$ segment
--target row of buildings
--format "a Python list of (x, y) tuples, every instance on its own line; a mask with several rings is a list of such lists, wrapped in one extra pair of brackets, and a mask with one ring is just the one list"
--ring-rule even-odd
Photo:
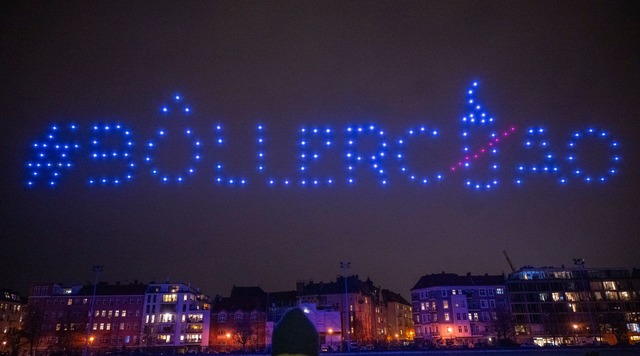
[(208, 296), (196, 288), (181, 283), (117, 284), (99, 283), (92, 285), (66, 287), (55, 283), (31, 285), (27, 299), (5, 290), (0, 297), (0, 324), (3, 352), (10, 352), (26, 344), (30, 352), (43, 353), (84, 349), (92, 353), (110, 350), (141, 349), (170, 349), (183, 352), (196, 351), (218, 352), (263, 350), (269, 348), (274, 327), (286, 311), (292, 308), (301, 308), (316, 327), (322, 347), (327, 350), (344, 350), (348, 348), (404, 346), (490, 346), (511, 341), (541, 345), (574, 345), (598, 343), (640, 342), (640, 269), (534, 268), (529, 266), (507, 275), (462, 275), (443, 273), (423, 275), (410, 290), (410, 302), (395, 292), (381, 288), (368, 279), (364, 281), (357, 276), (339, 277), (328, 283), (308, 281), (298, 282), (295, 289), (289, 291), (267, 292), (258, 287), (233, 287), (228, 296)]

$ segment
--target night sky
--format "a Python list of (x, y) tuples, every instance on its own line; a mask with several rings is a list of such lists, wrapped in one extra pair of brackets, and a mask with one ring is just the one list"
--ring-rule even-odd
[[(258, 285), (267, 291), (294, 290), (296, 280), (331, 281), (340, 273), (339, 261), (351, 261), (351, 272), (406, 296), (421, 275), (441, 272), (495, 274), (511, 271), (501, 251), (506, 249), (516, 266), (571, 266), (573, 257), (585, 258), (587, 267), (639, 267), (640, 237), (640, 15), (638, 1), (612, 1), (264, 2), (184, 1), (136, 2), (4, 2), (0, 7), (0, 147), (0, 285), (25, 292), (29, 284), (42, 282), (85, 283), (92, 280), (91, 265), (104, 264), (103, 281), (188, 282), (209, 294), (228, 294), (232, 286)], [(40, 179), (32, 189), (26, 186), (39, 151), (32, 144), (45, 142), (53, 123), (67, 128), (72, 122), (80, 127), (73, 137), (81, 146), (53, 189)], [(133, 179), (116, 187), (87, 183), (91, 177), (120, 176), (128, 169), (123, 158), (106, 162), (91, 159), (93, 125), (125, 125), (132, 134)], [(495, 123), (472, 130), (471, 152), (488, 143), (491, 130), (500, 133), (513, 127), (517, 130), (499, 143), (497, 155), (481, 155), (467, 171), (449, 171), (463, 157), (463, 119), (469, 112), (467, 91), (476, 79), (480, 85), (474, 95)], [(371, 124), (383, 131), (388, 146), (380, 165), (385, 170), (387, 185), (372, 168), (368, 154), (377, 152), (381, 139), (374, 134), (358, 136), (356, 147), (365, 159), (354, 167), (356, 183), (347, 185), (347, 127)], [(158, 129), (169, 132), (154, 152), (154, 165), (174, 176), (191, 166), (194, 136), (202, 142), (201, 159), (194, 174), (179, 182), (164, 183), (145, 161), (149, 141), (159, 142)], [(301, 174), (301, 128), (332, 129), (332, 146), (324, 146), (318, 135), (307, 148), (322, 155)], [(543, 163), (546, 153), (553, 154), (559, 174), (517, 173), (517, 166)], [(412, 182), (396, 158), (399, 138), (406, 139), (405, 162), (412, 172), (430, 179), (428, 185)], [(224, 162), (225, 172), (246, 178), (246, 186), (215, 183), (217, 161)], [(542, 127), (548, 148), (526, 149), (527, 129)], [(123, 135), (104, 135), (100, 142), (110, 150), (124, 148)], [(408, 136), (409, 129), (424, 126), (439, 136)], [(319, 186), (301, 186), (302, 174), (323, 179)], [(489, 189), (465, 186), (467, 179), (494, 182)], [(264, 151), (257, 150), (257, 124), (264, 125)], [(216, 124), (224, 126), (224, 146), (216, 147)], [(257, 152), (265, 152), (265, 172), (258, 173)], [(588, 136), (587, 128), (606, 133), (606, 139)], [(175, 114), (189, 104), (189, 115)], [(184, 135), (185, 127), (194, 130), (191, 139)], [(570, 149), (575, 132), (583, 134)], [(171, 113), (161, 114), (165, 104)]]

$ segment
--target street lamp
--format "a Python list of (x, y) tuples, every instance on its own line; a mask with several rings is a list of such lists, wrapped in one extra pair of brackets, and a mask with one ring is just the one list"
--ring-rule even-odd
[(85, 346), (83, 350), (83, 356), (88, 356), (89, 341), (89, 337), (92, 327), (95, 303), (96, 292), (99, 274), (99, 273), (103, 271), (104, 267), (103, 265), (94, 265), (91, 270), (96, 273), (96, 276), (93, 288), (93, 294), (90, 311), (89, 319), (89, 323), (86, 328)]
[(573, 324), (574, 334), (574, 343), (577, 347), (577, 338), (578, 326), (577, 324)]
[(345, 312), (346, 326), (347, 348), (347, 352), (351, 352), (350, 345), (350, 318), (348, 298), (348, 290), (346, 270), (351, 268), (350, 267), (351, 262), (340, 262), (340, 266), (343, 272), (344, 283), (345, 291), (345, 301), (344, 306)]

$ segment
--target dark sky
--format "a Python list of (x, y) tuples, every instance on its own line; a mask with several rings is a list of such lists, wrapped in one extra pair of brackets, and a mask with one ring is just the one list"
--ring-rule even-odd
[[(294, 289), (296, 280), (330, 281), (339, 273), (339, 261), (352, 261), (352, 272), (405, 295), (422, 274), (443, 272), (508, 273), (510, 269), (501, 252), (506, 249), (516, 265), (569, 265), (574, 257), (585, 258), (589, 267), (637, 267), (640, 242), (640, 135), (640, 21), (638, 1), (263, 2), (185, 1), (136, 2), (4, 2), (0, 7), (0, 120), (2, 173), (0, 177), (0, 285), (25, 291), (28, 284), (39, 282), (82, 283), (92, 279), (91, 265), (105, 264), (104, 281), (187, 281), (210, 294), (228, 293), (232, 285), (258, 285), (270, 291)], [(478, 97), (495, 121), (491, 129), (499, 133), (514, 125), (517, 131), (501, 142), (497, 156), (481, 156), (467, 171), (451, 172), (447, 169), (463, 157), (462, 118), (469, 112), (467, 89), (475, 79), (480, 82)], [(73, 121), (79, 128), (73, 139), (82, 145), (54, 189), (39, 184), (27, 190), (28, 162), (38, 161), (33, 143), (43, 142), (54, 122), (66, 128)], [(123, 174), (124, 160), (102, 164), (90, 159), (93, 124), (125, 124), (133, 134), (134, 180), (119, 187), (88, 186), (88, 177)], [(356, 185), (346, 185), (347, 126), (372, 123), (384, 131), (389, 148), (381, 166), (389, 173), (386, 187), (366, 164), (356, 165)], [(193, 151), (180, 133), (188, 126), (202, 142), (202, 158), (195, 174), (181, 184), (163, 184), (144, 161), (148, 140), (156, 141), (159, 128), (170, 132), (154, 157), (164, 171), (185, 171)], [(331, 148), (310, 144), (323, 155), (316, 165), (310, 165), (310, 176), (335, 178), (334, 186), (300, 187), (300, 128), (332, 128), (334, 137)], [(443, 170), (444, 180), (424, 186), (412, 183), (395, 158), (398, 139), (422, 124), (439, 131), (438, 138), (412, 138), (404, 151), (412, 171), (432, 177)], [(539, 164), (547, 153), (554, 155), (560, 174), (517, 174), (517, 166)], [(243, 176), (250, 182), (244, 187), (214, 184), (216, 160), (224, 161), (227, 171)], [(265, 125), (266, 174), (257, 173), (256, 124)], [(525, 150), (528, 127), (544, 127), (548, 148)], [(190, 115), (162, 115), (160, 107), (178, 108), (171, 97), (178, 92), (191, 109)], [(378, 138), (364, 135), (356, 141), (359, 152), (377, 152)], [(489, 130), (472, 128), (472, 152), (489, 141)], [(499, 182), (489, 190), (465, 187), (466, 178)], [(215, 150), (215, 124), (223, 124), (226, 150)], [(103, 143), (116, 150), (124, 144), (120, 136), (104, 136)], [(586, 129), (606, 130), (607, 138), (589, 138)], [(607, 177), (607, 183), (583, 181), (587, 174)], [(569, 148), (574, 131), (583, 133), (575, 148)], [(492, 174), (487, 167), (495, 161), (500, 168)], [(279, 183), (272, 188), (266, 182), (271, 176)], [(282, 187), (285, 176), (297, 183)], [(587, 172), (576, 178), (575, 168)], [(612, 166), (614, 154), (622, 159)]]

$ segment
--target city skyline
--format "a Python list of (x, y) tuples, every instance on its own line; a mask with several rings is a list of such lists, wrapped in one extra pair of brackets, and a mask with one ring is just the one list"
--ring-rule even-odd
[[(173, 281), (193, 284), (214, 295), (227, 293), (233, 285), (260, 286), (266, 290), (289, 290), (297, 280), (330, 281), (343, 273), (338, 262), (351, 261), (351, 272), (407, 296), (409, 288), (423, 275), (438, 272), (496, 274), (511, 272), (502, 250), (506, 250), (516, 266), (570, 266), (575, 258), (585, 258), (587, 267), (638, 267), (640, 206), (638, 159), (640, 76), (637, 6), (616, 1), (575, 6), (568, 3), (456, 3), (226, 2), (93, 5), (77, 2), (64, 7), (42, 2), (6, 5), (1, 17), (1, 142), (0, 213), (3, 247), (0, 253), (0, 286), (25, 291), (29, 282), (58, 281), (68, 284), (92, 281), (91, 265), (104, 264), (104, 281)], [(54, 172), (34, 165), (51, 163), (40, 145), (62, 143), (47, 136), (63, 128), (80, 146), (55, 163), (70, 164), (50, 189), (31, 177)], [(481, 123), (470, 119), (485, 114), (493, 120)], [(492, 134), (508, 136), (495, 143)], [(123, 141), (125, 126), (132, 138)]]

